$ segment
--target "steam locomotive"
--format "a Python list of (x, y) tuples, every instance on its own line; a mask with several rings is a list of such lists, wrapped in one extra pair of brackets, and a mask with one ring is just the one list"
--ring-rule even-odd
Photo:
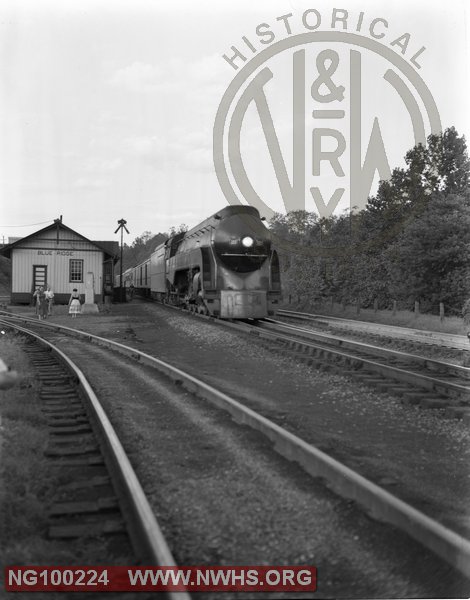
[(227, 319), (261, 318), (274, 314), (281, 295), (280, 270), (278, 256), (272, 245), (270, 233), (263, 223), (258, 211), (253, 206), (227, 206), (187, 232), (176, 234), (157, 247), (150, 258), (123, 273), (123, 286), (137, 290), (143, 295), (171, 304), (185, 307), (192, 311)]

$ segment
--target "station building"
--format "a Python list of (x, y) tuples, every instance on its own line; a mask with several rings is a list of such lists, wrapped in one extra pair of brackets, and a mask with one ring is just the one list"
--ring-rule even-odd
[(28, 236), (17, 240), (0, 249), (0, 254), (12, 260), (11, 304), (29, 304), (36, 287), (50, 285), (54, 295), (54, 300), (56, 304), (67, 303), (74, 288), (84, 295), (86, 285), (92, 285), (95, 303), (102, 303), (104, 294), (112, 290), (115, 265), (118, 259), (119, 243), (114, 241), (92, 241), (65, 225), (60, 217), (54, 223)]

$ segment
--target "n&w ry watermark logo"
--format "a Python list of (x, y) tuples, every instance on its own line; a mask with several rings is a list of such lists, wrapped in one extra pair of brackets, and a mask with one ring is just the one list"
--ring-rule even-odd
[(213, 130), (213, 158), (218, 181), (227, 200), (232, 204), (249, 203), (269, 218), (277, 211), (316, 210), (321, 217), (330, 217), (336, 210), (364, 209), (375, 180), (389, 178), (392, 172), (387, 149), (393, 160), (399, 160), (409, 148), (420, 143), (424, 145), (429, 134), (441, 132), (440, 117), (432, 95), (418, 72), (425, 48), (414, 48), (410, 33), (389, 37), (389, 23), (383, 18), (367, 19), (363, 11), (352, 18), (345, 9), (333, 9), (322, 26), (322, 15), (314, 8), (296, 17), (289, 13), (276, 18), (276, 26), (282, 29), (281, 34), (268, 23), (259, 23), (252, 38), (246, 36), (223, 57), (229, 67), (237, 72), (220, 102)]

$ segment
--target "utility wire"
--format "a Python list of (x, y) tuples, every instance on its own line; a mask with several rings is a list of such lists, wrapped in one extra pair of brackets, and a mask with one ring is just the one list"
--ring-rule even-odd
[(54, 220), (55, 219), (50, 219), (50, 220), (42, 222), (25, 225), (0, 225), (0, 227), (5, 228), (29, 227), (48, 223), (52, 223)]

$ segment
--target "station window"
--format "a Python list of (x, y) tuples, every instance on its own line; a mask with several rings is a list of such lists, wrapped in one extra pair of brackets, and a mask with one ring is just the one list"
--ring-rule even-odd
[(83, 282), (83, 260), (79, 259), (71, 259), (69, 263), (69, 282)]
[(110, 285), (112, 282), (112, 264), (109, 262), (105, 262), (104, 264), (103, 262), (104, 274), (104, 281), (105, 285)]

